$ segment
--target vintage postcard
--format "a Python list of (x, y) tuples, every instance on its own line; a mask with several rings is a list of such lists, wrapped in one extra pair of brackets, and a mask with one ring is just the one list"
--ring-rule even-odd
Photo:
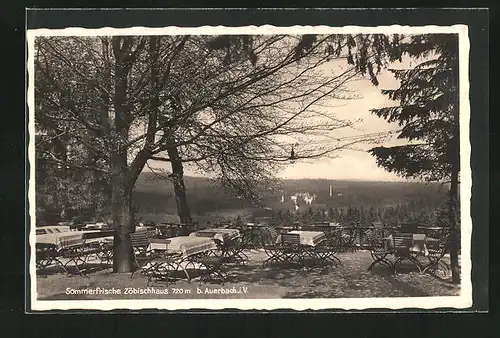
[(321, 310), (466, 308), (472, 306), (471, 263), (471, 180), (469, 127), (469, 42), (467, 25), (414, 27), (404, 26), (362, 27), (292, 26), (117, 28), (88, 29), (78, 28), (28, 30), (29, 216), (29, 297), (32, 310), (194, 309), (293, 310)]

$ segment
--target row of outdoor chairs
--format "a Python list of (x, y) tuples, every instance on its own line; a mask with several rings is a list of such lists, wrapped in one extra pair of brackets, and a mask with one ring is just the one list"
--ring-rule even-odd
[[(85, 276), (89, 270), (90, 259), (92, 258), (100, 264), (104, 263), (108, 263), (112, 262), (113, 252), (112, 244), (100, 241), (104, 237), (113, 235), (113, 231), (107, 231), (103, 232), (93, 232), (83, 233), (82, 238), (77, 240), (77, 244), (73, 243), (74, 239), (62, 239), (60, 245), (60, 249), (54, 244), (36, 243), (36, 266), (38, 273), (55, 264), (63, 269), (67, 273), (71, 275), (78, 275)], [(69, 269), (71, 265), (73, 269)]]
[(262, 246), (267, 256), (263, 264), (265, 266), (272, 264), (293, 263), (300, 268), (304, 267), (308, 259), (316, 263), (323, 265), (331, 263), (336, 265), (340, 265), (342, 261), (335, 255), (342, 250), (341, 245), (342, 241), (336, 236), (327, 236), (327, 238), (316, 246), (310, 246), (301, 244), (299, 234), (288, 233), (280, 234), (272, 227), (262, 228)]
[[(227, 265), (232, 264), (243, 264), (248, 260), (248, 256), (243, 252), (244, 247), (242, 238), (240, 237), (226, 239), (222, 241), (218, 239), (213, 239), (218, 249), (186, 257), (181, 254), (174, 254), (166, 252), (150, 251), (148, 250), (150, 243), (156, 240), (142, 234), (135, 233), (131, 234), (132, 244), (134, 251), (134, 261), (142, 276), (146, 277), (149, 283), (153, 281), (179, 279), (174, 275), (179, 275), (179, 271), (190, 282), (192, 275), (189, 270), (196, 271), (202, 281), (208, 280), (214, 277), (220, 279), (223, 284), (227, 276), (224, 270)], [(133, 277), (134, 273), (132, 273), (131, 278)]]
[(54, 244), (36, 243), (36, 272), (42, 272), (47, 268), (54, 265), (60, 266), (67, 274), (68, 272), (66, 269), (65, 265), (60, 259), (61, 255), (58, 251), (57, 246)]
[[(367, 270), (372, 270), (375, 265), (380, 264), (389, 268), (394, 274), (397, 273), (397, 267), (405, 261), (408, 261), (414, 264), (421, 273), (430, 272), (434, 274), (440, 272), (444, 277), (449, 271), (449, 266), (442, 260), (448, 251), (449, 247), (449, 235), (445, 234), (437, 239), (429, 237), (425, 239), (425, 252), (418, 250), (413, 250), (413, 234), (409, 233), (396, 232), (392, 233), (392, 240), (388, 240), (388, 234), (383, 232), (373, 232), (369, 234), (370, 251), (373, 261)], [(421, 259), (426, 257), (427, 261)], [(391, 261), (390, 257), (394, 258)]]

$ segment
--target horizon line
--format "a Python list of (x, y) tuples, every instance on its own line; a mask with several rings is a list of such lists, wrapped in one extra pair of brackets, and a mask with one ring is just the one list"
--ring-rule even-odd
[[(438, 184), (442, 183), (438, 181), (428, 181), (416, 179), (406, 179), (402, 178), (399, 180), (390, 180), (378, 179), (372, 180), (364, 178), (336, 178), (314, 177), (278, 177), (277, 180), (311, 180), (334, 181), (342, 181), (365, 182), (373, 182), (396, 183), (434, 183)], [(184, 178), (192, 178), (211, 179), (211, 177), (198, 175), (184, 175)], [(153, 171), (146, 170), (148, 171), (143, 171), (140, 173), (149, 173), (154, 175)]]

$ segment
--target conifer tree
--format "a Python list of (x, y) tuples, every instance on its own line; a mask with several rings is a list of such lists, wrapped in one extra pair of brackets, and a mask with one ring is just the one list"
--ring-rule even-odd
[(389, 171), (408, 178), (420, 178), (429, 181), (446, 181), (450, 183), (450, 189), (448, 207), (448, 216), (451, 236), (450, 249), (453, 282), (459, 283), (457, 229), (456, 211), (458, 207), (458, 191), (460, 163), (459, 142), (459, 83), (458, 36), (454, 34), (431, 34), (411, 37), (408, 42), (400, 44), (402, 52), (423, 61), (411, 69), (394, 69), (390, 70), (400, 82), (400, 88), (381, 91), (399, 104), (394, 106), (371, 110), (374, 114), (385, 119), (389, 122), (397, 122), (402, 128), (398, 138), (409, 140), (408, 145), (385, 147), (377, 147), (370, 150), (371, 154), (375, 156), (378, 165)]

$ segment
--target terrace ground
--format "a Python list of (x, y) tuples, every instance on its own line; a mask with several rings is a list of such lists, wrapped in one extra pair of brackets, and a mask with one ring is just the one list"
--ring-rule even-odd
[[(441, 280), (428, 274), (422, 274), (408, 266), (403, 266), (396, 275), (392, 275), (385, 267), (377, 265), (372, 271), (366, 271), (372, 260), (369, 251), (339, 254), (343, 267), (314, 268), (298, 270), (292, 267), (263, 267), (262, 262), (266, 257), (264, 252), (251, 249), (248, 253), (250, 260), (245, 266), (228, 267), (229, 277), (224, 285), (216, 281), (203, 283), (196, 279), (189, 282), (180, 280), (173, 283), (159, 282), (149, 285), (149, 291), (154, 290), (158, 293), (137, 295), (137, 291), (148, 287), (147, 280), (139, 274), (116, 274), (107, 269), (90, 273), (87, 278), (78, 276), (70, 277), (63, 273), (56, 273), (36, 277), (38, 300), (117, 299), (202, 298), (341, 298), (453, 296), (460, 295), (460, 286), (451, 284), (449, 280)], [(92, 289), (93, 288), (121, 290), (121, 294), (75, 294), (76, 290)], [(238, 293), (213, 294), (206, 290), (216, 290), (222, 288)]]

